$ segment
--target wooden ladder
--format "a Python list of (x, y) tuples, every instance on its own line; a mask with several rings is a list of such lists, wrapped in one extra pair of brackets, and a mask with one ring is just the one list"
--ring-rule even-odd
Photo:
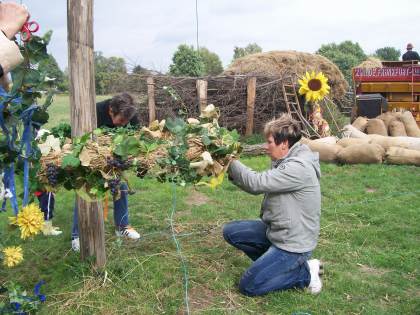
[(292, 116), (292, 118), (300, 122), (302, 134), (306, 137), (310, 138), (315, 135), (319, 137), (319, 135), (314, 129), (310, 123), (306, 120), (301, 110), (301, 106), (300, 106), (298, 97), (296, 91), (294, 77), (289, 76), (284, 78), (281, 82), (283, 95), (286, 106), (288, 114)]

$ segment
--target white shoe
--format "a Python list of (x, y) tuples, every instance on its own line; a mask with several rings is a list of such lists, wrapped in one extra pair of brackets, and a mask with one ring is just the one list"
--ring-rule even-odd
[(48, 236), (57, 236), (61, 234), (62, 234), (62, 232), (58, 227), (54, 227), (52, 224), (52, 221), (48, 220), (43, 222), (45, 223), (44, 224), (42, 230), (43, 235)]
[(317, 259), (312, 259), (307, 261), (309, 267), (311, 279), (308, 287), (309, 291), (313, 294), (319, 294), (321, 291), (322, 287), (322, 283), (319, 275), (320, 271), (321, 262)]
[(71, 243), (72, 247), (72, 250), (76, 252), (80, 252), (80, 241), (78, 237), (76, 238), (74, 238)]
[(133, 228), (129, 226), (124, 227), (115, 231), (117, 237), (125, 237), (130, 239), (137, 240), (141, 237), (139, 233)]

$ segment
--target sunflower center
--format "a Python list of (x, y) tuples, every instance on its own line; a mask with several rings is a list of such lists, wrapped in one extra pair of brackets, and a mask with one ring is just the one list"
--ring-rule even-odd
[(318, 79), (311, 79), (310, 81), (309, 79), (308, 85), (309, 89), (313, 91), (317, 91), (321, 89), (322, 85), (321, 81)]

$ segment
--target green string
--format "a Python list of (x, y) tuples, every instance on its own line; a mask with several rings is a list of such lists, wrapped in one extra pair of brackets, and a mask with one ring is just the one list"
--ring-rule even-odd
[(175, 212), (176, 206), (176, 187), (175, 183), (172, 183), (173, 192), (172, 195), (172, 207), (170, 217), (170, 223), (172, 235), (172, 237), (176, 246), (178, 256), (180, 257), (182, 267), (183, 271), (184, 283), (185, 295), (185, 299), (186, 313), (190, 314), (189, 306), (188, 289), (188, 271), (187, 269), (185, 257), (182, 255), (181, 248), (180, 244), (176, 237), (176, 232), (174, 228), (173, 221), (173, 217)]

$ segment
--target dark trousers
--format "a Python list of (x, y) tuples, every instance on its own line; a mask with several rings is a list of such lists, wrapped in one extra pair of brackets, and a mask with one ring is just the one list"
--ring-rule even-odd
[(303, 288), (308, 286), (310, 282), (310, 274), (307, 262), (311, 255), (311, 252), (301, 253), (288, 252), (278, 248), (269, 241), (266, 236), (266, 225), (260, 220), (245, 220), (243, 221), (234, 221), (225, 225), (223, 229), (223, 235), (226, 241), (233, 246), (243, 251), (247, 256), (253, 260), (253, 264), (248, 268), (242, 276), (239, 285), (239, 289), (244, 295), (253, 296), (263, 295), (272, 291), (294, 288)]
[(42, 192), (42, 194), (38, 196), (39, 205), (41, 209), (41, 210), (44, 214), (44, 220), (50, 220), (53, 218), (53, 214), (55, 202), (54, 194), (51, 192)]

